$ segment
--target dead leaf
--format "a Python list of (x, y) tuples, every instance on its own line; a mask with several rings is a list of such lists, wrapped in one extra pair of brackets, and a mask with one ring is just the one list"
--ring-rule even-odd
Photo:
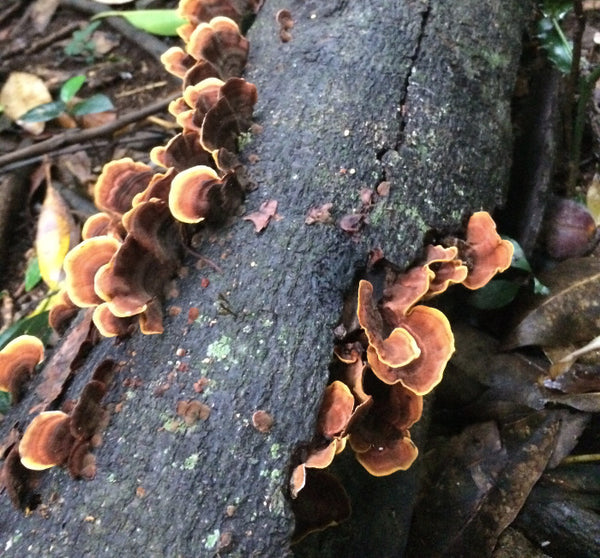
[(59, 4), (59, 0), (36, 0), (32, 5), (30, 9), (30, 16), (32, 24), (37, 34), (41, 34), (45, 31)]
[(544, 386), (552, 390), (560, 391), (563, 393), (572, 394), (596, 392), (600, 392), (600, 367), (597, 365), (576, 364), (567, 371), (554, 378), (550, 377), (544, 380)]
[(340, 228), (346, 232), (351, 233), (355, 233), (360, 231), (364, 222), (364, 215), (360, 214), (348, 214), (341, 218), (339, 224)]
[(38, 76), (24, 72), (11, 72), (6, 82), (0, 91), (0, 103), (4, 108), (4, 112), (6, 116), (17, 123), (28, 132), (34, 135), (38, 135), (42, 133), (44, 129), (44, 122), (26, 123), (20, 122), (19, 118), (31, 109), (42, 104), (52, 101), (52, 97), (45, 84)]
[(96, 177), (92, 172), (92, 162), (86, 151), (83, 150), (72, 153), (59, 156), (58, 161), (57, 168), (64, 183), (73, 182), (72, 178), (62, 175), (65, 171), (74, 178), (78, 186), (87, 187), (91, 182), (95, 181)]
[(69, 207), (60, 195), (51, 185), (47, 185), (46, 193), (38, 219), (35, 247), (38, 258), (40, 273), (45, 283), (52, 289), (59, 289), (64, 276), (62, 266), (65, 255), (78, 241), (79, 231), (70, 212)]
[(518, 514), (532, 488), (543, 472), (554, 449), (562, 413), (558, 411), (533, 412), (525, 419), (499, 430), (494, 422), (473, 425), (449, 441), (445, 448), (428, 456), (435, 461), (432, 483), (417, 507), (411, 531), (408, 556), (465, 556), (464, 550), (469, 549), (468, 556), (490, 556), (499, 536)]
[(527, 345), (537, 345), (543, 347), (585, 343), (600, 334), (600, 260), (592, 257), (586, 258), (575, 258), (564, 261), (549, 272), (539, 276), (539, 280), (550, 289), (550, 295), (543, 297), (538, 296), (506, 340), (505, 348), (514, 348)]
[(80, 321), (73, 327), (60, 347), (52, 356), (41, 373), (42, 381), (36, 388), (36, 393), (42, 400), (41, 407), (44, 409), (60, 395), (66, 382), (76, 367), (82, 363), (78, 357), (88, 349), (93, 341), (90, 337), (90, 331), (92, 327), (92, 310), (88, 309), (83, 315)]
[(114, 34), (101, 31), (95, 31), (92, 35), (92, 39), (94, 46), (94, 50), (96, 55), (101, 56), (106, 54), (112, 50), (120, 44), (119, 37)]
[(593, 216), (597, 225), (600, 223), (600, 175), (595, 174), (588, 188), (586, 195), (586, 204), (588, 209)]
[(82, 128), (86, 129), (98, 127), (114, 121), (116, 120), (117, 114), (115, 110), (105, 111), (96, 113), (92, 113), (80, 116), (79, 119)]
[(314, 206), (310, 208), (305, 219), (305, 224), (310, 225), (316, 223), (328, 224), (334, 222), (330, 212), (333, 206), (333, 203), (326, 203), (320, 206)]
[(265, 229), (273, 217), (275, 219), (278, 202), (275, 200), (267, 200), (261, 204), (259, 210), (242, 217), (245, 220), (251, 221), (254, 225), (255, 229), (257, 233)]

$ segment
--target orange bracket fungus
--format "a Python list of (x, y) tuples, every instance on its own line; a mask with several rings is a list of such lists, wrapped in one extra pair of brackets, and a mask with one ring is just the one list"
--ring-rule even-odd
[(35, 368), (44, 358), (44, 349), (43, 344), (38, 338), (28, 335), (22, 335), (9, 342), (0, 352), (0, 391), (9, 392), (13, 403), (17, 403), (20, 399), (23, 393), (25, 387), (32, 375)]
[(462, 284), (471, 289), (479, 288), (511, 264), (512, 244), (500, 238), (488, 213), (480, 212), (472, 215), (467, 226), (466, 239), (448, 238), (444, 245), (426, 245), (424, 260), (402, 273), (385, 260), (381, 251), (374, 251), (370, 261), (371, 268), (376, 263), (385, 270), (383, 287), (376, 290), (371, 282), (363, 279), (358, 282), (355, 308), (357, 320), (346, 317), (334, 348), (334, 358), (330, 370), (331, 383), (326, 390), (318, 417), (316, 436), (300, 463), (293, 468), (290, 479), (290, 492), (293, 508), (297, 516), (297, 536), (336, 522), (333, 515), (324, 513), (321, 517), (305, 517), (305, 506), (319, 506), (314, 503), (316, 486), (320, 482), (322, 471), (346, 445), (346, 440), (361, 465), (373, 476), (384, 476), (410, 468), (419, 452), (408, 431), (420, 419), (423, 409), (423, 397), (441, 381), (444, 369), (454, 350), (454, 339), (448, 319), (441, 311), (422, 304), (456, 284)]

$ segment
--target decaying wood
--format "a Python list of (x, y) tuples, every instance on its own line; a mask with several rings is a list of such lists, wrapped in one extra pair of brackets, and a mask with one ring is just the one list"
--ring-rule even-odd
[[(62, 469), (47, 472), (40, 487), (45, 512), (23, 517), (5, 499), (1, 508), (0, 548), (5, 556), (128, 555), (142, 551), (148, 556), (286, 556), (289, 552), (289, 537), (293, 524), (285, 492), (290, 457), (297, 446), (311, 437), (320, 398), (327, 381), (334, 327), (341, 313), (343, 296), (372, 249), (379, 246), (389, 259), (402, 266), (417, 256), (428, 228), (458, 229), (463, 218), (478, 208), (492, 209), (502, 202), (509, 172), (511, 147), (510, 96), (518, 63), (523, 16), (521, 3), (514, 0), (436, 2), (383, 0), (317, 2), (268, 0), (250, 30), (251, 52), (246, 78), (258, 85), (259, 97), (255, 120), (264, 130), (246, 139), (243, 157), (253, 161), (247, 172), (258, 188), (246, 198), (246, 211), (255, 211), (264, 200), (277, 199), (279, 217), (257, 236), (249, 222), (238, 220), (223, 229), (208, 232), (200, 248), (205, 257), (217, 263), (223, 273), (188, 262), (189, 274), (178, 281), (178, 295), (166, 303), (172, 310), (162, 337), (135, 337), (120, 344), (105, 340), (95, 349), (66, 394), (75, 398), (96, 364), (108, 355), (123, 365), (107, 400), (117, 406), (97, 453), (98, 474), (92, 482), (73, 482)], [(367, 496), (354, 494), (355, 523), (323, 535), (320, 556), (398, 556), (405, 541), (418, 469), (384, 479), (366, 478), (348, 454), (346, 476), (356, 489), (366, 485)], [(359, 208), (361, 188), (375, 189), (381, 181), (391, 182), (390, 195), (374, 203), (363, 231), (350, 237), (335, 225), (304, 225), (308, 208), (332, 202), (335, 221)], [(176, 402), (195, 398), (211, 406), (210, 417), (190, 427), (177, 423)], [(281, 43), (275, 13), (289, 8), (295, 22), (290, 42)], [(31, 395), (3, 420), (3, 433), (18, 419), (25, 425), (36, 396)], [(250, 420), (257, 409), (267, 410), (276, 421), (268, 434), (257, 432)], [(201, 377), (209, 380), (202, 394), (195, 393), (193, 386)], [(199, 308), (200, 318), (188, 325), (188, 309)], [(128, 381), (137, 375), (142, 385)]]

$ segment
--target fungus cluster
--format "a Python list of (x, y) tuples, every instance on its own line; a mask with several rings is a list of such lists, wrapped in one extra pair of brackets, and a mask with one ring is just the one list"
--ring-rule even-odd
[(235, 154), (238, 135), (250, 128), (253, 108), (257, 100), (256, 87), (238, 76), (246, 64), (248, 43), (239, 30), (238, 23), (242, 17), (258, 10), (257, 1), (181, 1), (178, 12), (189, 21), (177, 30), (186, 43), (186, 48), (172, 47), (162, 57), (166, 69), (183, 80), (183, 95), (171, 103), (169, 110), (184, 129), (164, 146), (155, 147), (150, 154), (151, 161), (160, 171), (149, 165), (126, 158), (106, 163), (94, 189), (95, 203), (100, 211), (85, 222), (82, 232), (83, 241), (69, 252), (64, 261), (66, 291), (64, 302), (55, 313), (68, 312), (70, 304), (83, 308), (94, 307), (93, 322), (103, 336), (121, 336), (130, 332), (138, 323), (143, 334), (160, 334), (163, 330), (161, 300), (166, 283), (174, 276), (181, 260), (181, 224), (218, 223), (236, 212), (245, 193), (239, 179), (240, 166)]
[[(161, 57), (166, 69), (183, 80), (182, 96), (170, 104), (169, 109), (183, 129), (164, 146), (155, 147), (150, 154), (151, 165), (125, 158), (106, 163), (95, 185), (94, 200), (99, 212), (89, 217), (82, 227), (82, 241), (69, 252), (64, 261), (65, 285), (49, 317), (50, 325), (60, 331), (79, 308), (93, 308), (93, 322), (100, 333), (107, 337), (128, 335), (138, 326), (143, 334), (158, 334), (163, 332), (162, 298), (167, 283), (175, 274), (181, 262), (184, 238), (200, 223), (218, 224), (236, 212), (244, 196), (244, 188), (240, 179), (243, 170), (236, 156), (238, 136), (249, 128), (257, 95), (256, 87), (239, 77), (246, 63), (249, 43), (237, 27), (243, 19), (257, 12), (263, 0), (181, 0), (178, 11), (188, 21), (177, 30), (187, 46), (171, 48)], [(108, 416), (101, 405), (116, 366), (110, 360), (98, 367), (73, 407), (43, 411), (32, 420), (20, 441), (17, 436), (3, 456), (2, 482), (15, 505), (24, 509), (30, 505), (36, 472), (58, 465), (65, 465), (74, 478), (92, 478), (96, 470), (91, 451)], [(43, 357), (43, 344), (35, 337), (23, 336), (8, 344), (0, 353), (0, 390), (10, 392), (14, 403), (18, 400), (35, 367)], [(206, 408), (197, 402), (188, 402), (183, 416), (187, 421), (205, 417)]]
[[(447, 317), (439, 310), (422, 303), (443, 292), (452, 284), (461, 284), (470, 289), (482, 288), (496, 273), (506, 270), (511, 264), (513, 248), (509, 241), (500, 239), (490, 214), (478, 211), (469, 218), (465, 239), (446, 238), (443, 245), (428, 245), (422, 262), (401, 273), (388, 269), (382, 286), (375, 287), (368, 279), (359, 281), (356, 299), (357, 326), (346, 329), (345, 335), (335, 346), (331, 374), (333, 381), (325, 391), (317, 421), (317, 432), (301, 463), (294, 468), (290, 482), (291, 498), (302, 500), (308, 469), (321, 469), (330, 465), (336, 455), (348, 444), (355, 454), (357, 461), (373, 476), (383, 476), (408, 469), (417, 457), (418, 451), (411, 439), (409, 429), (421, 417), (424, 397), (440, 382), (446, 365), (454, 351), (454, 339)], [(301, 509), (305, 504), (293, 504)]]

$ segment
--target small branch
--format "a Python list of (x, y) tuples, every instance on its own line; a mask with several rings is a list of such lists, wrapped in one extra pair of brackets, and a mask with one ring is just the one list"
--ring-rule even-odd
[(165, 109), (171, 101), (175, 99), (177, 95), (172, 96), (161, 100), (135, 111), (128, 113), (114, 121), (98, 127), (82, 130), (78, 129), (74, 130), (70, 130), (46, 140), (26, 147), (4, 155), (0, 156), (0, 173), (4, 170), (2, 167), (20, 160), (52, 152), (61, 147), (67, 145), (84, 142), (95, 138), (107, 135), (129, 124), (143, 119), (148, 116)]
[(75, 31), (80, 28), (79, 23), (72, 23), (43, 38), (28, 45), (19, 45), (18, 47), (8, 51), (4, 56), (4, 60), (21, 53), (30, 54), (42, 49), (56, 41), (66, 36), (71, 34)]
[[(135, 45), (143, 49), (155, 58), (160, 61), (160, 56), (166, 51), (168, 47), (165, 43), (154, 36), (139, 30), (132, 26), (124, 19), (120, 17), (110, 17), (104, 19), (107, 23)], [(106, 10), (106, 6), (100, 5), (87, 0), (60, 0), (60, 5), (83, 13), (89, 15), (95, 15)]]

